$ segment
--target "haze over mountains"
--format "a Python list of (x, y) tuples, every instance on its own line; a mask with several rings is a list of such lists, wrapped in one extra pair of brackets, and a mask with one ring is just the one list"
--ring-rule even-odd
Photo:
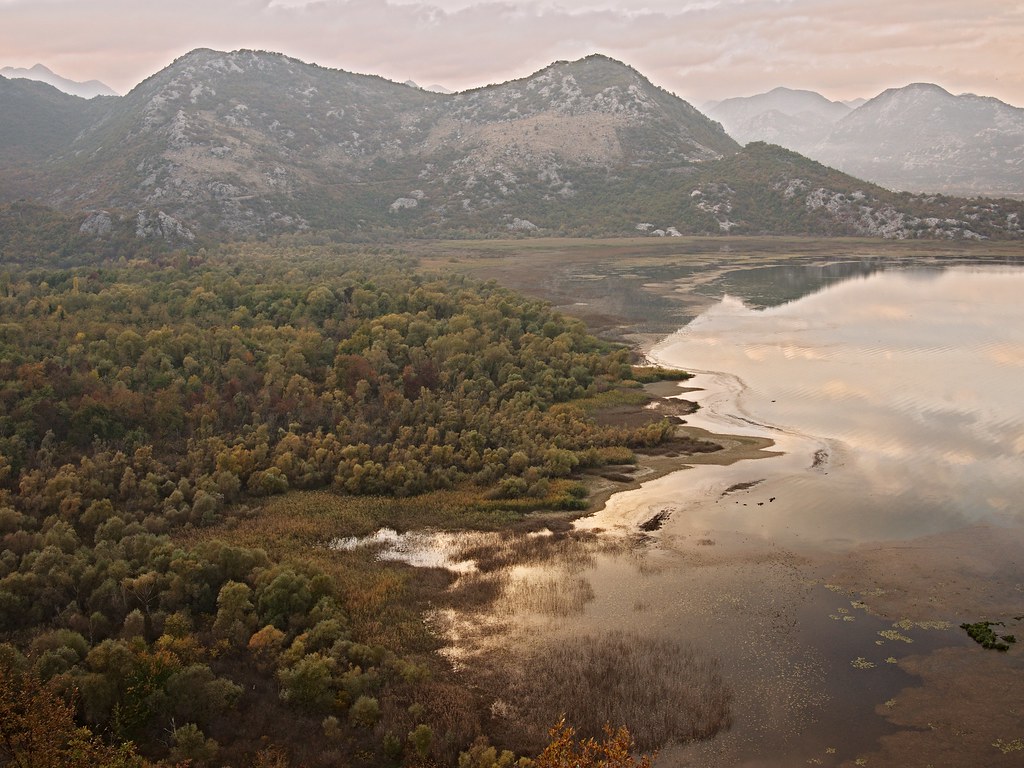
[[(602, 56), (555, 63), (524, 79), (455, 94), (436, 93), (376, 77), (326, 69), (271, 52), (197, 50), (185, 55), (122, 97), (85, 101), (26, 80), (0, 80), (0, 194), (8, 201), (26, 197), (69, 212), (89, 212), (82, 231), (99, 235), (118, 225), (134, 227), (138, 235), (184, 241), (203, 235), (246, 236), (317, 229), (335, 230), (347, 238), (462, 236), (516, 232), (586, 235), (713, 233), (854, 234), (896, 237), (1019, 237), (1022, 205), (1007, 201), (940, 200), (896, 194), (832, 170), (784, 149), (755, 143), (744, 149), (710, 118), (624, 64)], [(805, 94), (790, 93), (793, 102), (815, 101)]]
[(73, 81), (53, 72), (45, 66), (37, 63), (32, 68), (19, 68), (7, 66), (0, 68), (0, 75), (9, 79), (22, 78), (46, 83), (65, 93), (89, 99), (99, 96), (114, 96), (118, 95), (115, 91), (97, 79), (84, 82)]
[(967, 195), (1024, 197), (1024, 110), (992, 98), (967, 94), (955, 96), (935, 84), (919, 83), (887, 90), (854, 109), (840, 102), (830, 102), (818, 93), (780, 88), (758, 96), (730, 99), (709, 105), (706, 111), (740, 142), (769, 141), (794, 150), (843, 171), (895, 190)]

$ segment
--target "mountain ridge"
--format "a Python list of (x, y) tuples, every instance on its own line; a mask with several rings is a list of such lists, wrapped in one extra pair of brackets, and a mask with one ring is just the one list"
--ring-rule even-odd
[[(86, 102), (30, 89), (0, 87), (0, 196), (32, 198), (65, 211), (95, 212), (83, 224), (87, 230), (108, 229), (107, 219), (134, 220), (138, 235), (191, 243), (197, 236), (248, 237), (317, 229), (335, 230), (342, 239), (478, 236), (482, 234), (665, 234), (734, 232), (792, 234), (870, 234), (888, 236), (1017, 237), (1000, 202), (967, 211), (966, 205), (901, 197), (766, 145), (742, 149), (720, 124), (623, 63), (598, 53), (575, 61), (558, 61), (520, 79), (452, 94), (433, 93), (382, 78), (321, 67), (282, 54), (250, 50), (226, 52), (200, 48), (183, 55), (121, 97)], [(48, 123), (58, 125), (44, 142), (34, 132)], [(4, 106), (19, 104), (17, 119)]]
[(7, 66), (0, 69), (0, 75), (9, 79), (27, 79), (48, 84), (67, 94), (89, 99), (99, 96), (118, 96), (117, 92), (99, 80), (75, 81), (64, 77), (54, 72), (40, 62), (29, 68), (22, 68)]
[(775, 142), (850, 173), (896, 190), (925, 193), (1024, 197), (1024, 111), (992, 97), (969, 94), (954, 95), (935, 83), (919, 82), (886, 90), (850, 110), (837, 102), (833, 111), (825, 109), (826, 98), (808, 91), (820, 100), (821, 109), (787, 109), (778, 99), (779, 89), (751, 96), (714, 103), (708, 111), (741, 143), (758, 140)]

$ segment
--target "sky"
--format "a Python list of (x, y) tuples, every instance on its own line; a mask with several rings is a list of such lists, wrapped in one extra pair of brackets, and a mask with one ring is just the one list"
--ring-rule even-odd
[(778, 86), (815, 90), (833, 99), (871, 98), (887, 88), (932, 81), (955, 93), (969, 92), (995, 97), (1024, 108), (1024, 0), (519, 0), (165, 0), (0, 0), (0, 66), (30, 67), (37, 62), (72, 80), (99, 79), (122, 94), (193, 48), (270, 50), (329, 67), (459, 90), (526, 76), (553, 62), (600, 52), (633, 66), (652, 81), (698, 106), (712, 100), (756, 94)]

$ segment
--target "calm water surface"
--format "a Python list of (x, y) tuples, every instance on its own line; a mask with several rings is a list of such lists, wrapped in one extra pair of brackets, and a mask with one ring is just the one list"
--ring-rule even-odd
[(772, 485), (766, 482), (735, 498), (715, 496), (715, 503), (700, 510), (686, 509), (689, 520), (717, 529), (750, 532), (774, 538), (841, 545), (876, 539), (905, 538), (950, 530), (979, 522), (1014, 524), (1024, 521), (1024, 475), (1020, 464), (1024, 441), (1024, 268), (952, 268), (881, 271), (833, 284), (813, 294), (773, 307), (758, 310), (729, 295), (654, 350), (654, 359), (705, 373), (689, 383), (709, 390), (695, 395), (705, 409), (690, 422), (719, 431), (738, 431), (771, 436), (787, 455), (778, 459), (681, 474), (662, 501), (680, 503), (679, 487), (703, 473), (698, 492), (711, 497), (715, 486), (785, 476), (790, 484), (770, 503)]
[(811, 577), (799, 552), (840, 554), (865, 543), (910, 539), (985, 524), (1010, 527), (1024, 524), (1024, 270), (1012, 267), (881, 268), (872, 263), (829, 268), (779, 267), (726, 274), (717, 286), (743, 294), (745, 301), (728, 294), (652, 351), (658, 362), (702, 373), (686, 384), (703, 390), (685, 394), (703, 406), (688, 422), (718, 433), (770, 436), (781, 455), (726, 466), (697, 466), (613, 496), (603, 511), (577, 523), (581, 527), (630, 532), (658, 511), (671, 514), (650, 545), (644, 568), (606, 557), (588, 574), (597, 597), (570, 631), (624, 625), (683, 639), (719, 653), (737, 696), (735, 726), (706, 751), (667, 757), (667, 764), (778, 766), (805, 764), (836, 765), (864, 753), (891, 728), (876, 710), (914, 680), (894, 663), (906, 655), (966, 642), (954, 616), (935, 615), (950, 629), (907, 631), (914, 644), (884, 640), (878, 633), (892, 626), (860, 609), (867, 593), (851, 594)]

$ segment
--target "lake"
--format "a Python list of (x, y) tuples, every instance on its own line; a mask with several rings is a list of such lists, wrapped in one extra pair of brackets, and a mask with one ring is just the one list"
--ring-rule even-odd
[[(730, 294), (656, 347), (651, 356), (660, 363), (702, 372), (687, 385), (707, 390), (686, 395), (704, 406), (689, 422), (716, 431), (740, 431), (772, 437), (787, 456), (726, 468), (704, 468), (661, 481), (667, 500), (678, 504), (695, 493), (705, 502), (713, 486), (764, 480), (730, 504), (712, 503), (686, 512), (687, 524), (760, 534), (774, 540), (842, 546), (865, 541), (920, 536), (983, 522), (1014, 524), (1021, 522), (1024, 479), (1020, 464), (1024, 440), (1024, 271), (1016, 267), (885, 270), (836, 282), (809, 295), (766, 308), (752, 307)], [(762, 269), (764, 281), (773, 284), (779, 269)], [(695, 488), (694, 473), (707, 475)], [(755, 507), (773, 496), (772, 507)], [(784, 479), (785, 489), (775, 488), (775, 479)], [(615, 505), (630, 503), (623, 493)]]
[[(662, 260), (571, 260), (548, 271), (542, 288), (586, 315), (606, 313), (629, 336), (647, 339), (677, 316), (679, 329), (648, 347), (653, 361), (698, 373), (679, 387), (679, 395), (701, 405), (685, 422), (718, 435), (749, 435), (774, 442), (764, 457), (717, 464), (712, 453), (696, 464), (613, 495), (601, 511), (575, 522), (576, 539), (554, 537), (547, 558), (485, 577), (499, 586), (497, 601), (484, 612), (432, 617), (433, 626), (448, 637), (453, 660), (484, 677), (482, 687), (495, 691), (494, 717), (514, 741), (524, 709), (507, 691), (503, 671), (523, 669), (556, 673), (536, 661), (566, 648), (589, 652), (598, 637), (640, 649), (621, 662), (637, 673), (640, 689), (661, 687), (673, 654), (714, 675), (693, 678), (731, 709), (714, 737), (661, 747), (658, 765), (708, 768), (927, 764), (1017, 766), (1022, 752), (1018, 694), (1024, 684), (1024, 647), (1001, 654), (979, 648), (959, 627), (960, 622), (1003, 621), (1006, 632), (1024, 633), (1024, 470), (1024, 268), (997, 258), (941, 264), (939, 259), (738, 255), (735, 268), (718, 252), (696, 265), (684, 253), (674, 265)], [(547, 720), (602, 695), (600, 675), (556, 696)], [(665, 719), (687, 705), (667, 694), (650, 719)], [(515, 538), (494, 534), (493, 546), (517, 551)], [(615, 725), (628, 720), (627, 707), (606, 715)], [(658, 515), (661, 529), (645, 533), (639, 526)], [(643, 702), (643, 690), (614, 694)]]
[(898, 703), (923, 682), (909, 674), (924, 654), (963, 654), (968, 661), (960, 684), (971, 685), (971, 664), (986, 662), (956, 626), (976, 612), (1014, 622), (996, 609), (1019, 604), (1023, 574), (1018, 557), (999, 543), (1019, 539), (1024, 516), (1024, 269), (1010, 266), (908, 267), (867, 260), (834, 264), (774, 266), (726, 273), (702, 289), (720, 295), (710, 307), (653, 348), (650, 357), (658, 363), (697, 372), (683, 394), (703, 407), (686, 422), (716, 432), (768, 436), (782, 455), (723, 466), (696, 466), (613, 496), (602, 512), (578, 522), (578, 528), (635, 536), (639, 524), (660, 512), (669, 513), (662, 530), (637, 544), (643, 555), (601, 555), (587, 575), (596, 597), (578, 617), (548, 630), (568, 634), (620, 628), (683, 640), (716, 653), (736, 694), (734, 727), (714, 740), (664, 752), (663, 764), (784, 766), (798, 764), (835, 765), (873, 758), (880, 739), (891, 740), (893, 754), (914, 755), (919, 733), (899, 729)]

